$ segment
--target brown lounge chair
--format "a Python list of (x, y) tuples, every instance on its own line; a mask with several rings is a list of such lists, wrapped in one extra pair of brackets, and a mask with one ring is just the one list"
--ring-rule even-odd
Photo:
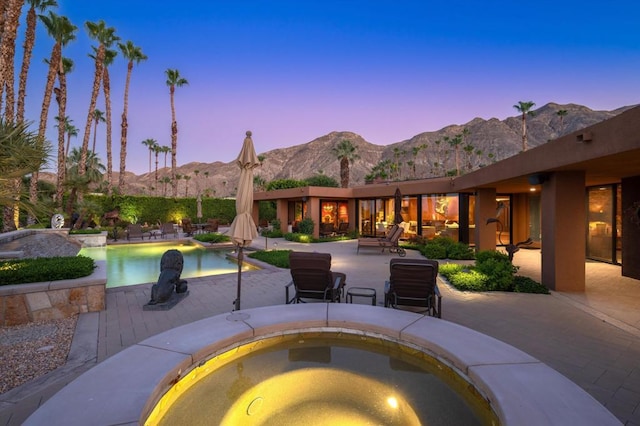
[(140, 238), (144, 240), (145, 233), (143, 232), (142, 227), (140, 224), (129, 224), (126, 231), (127, 239), (128, 240), (130, 240), (136, 238)]
[(380, 248), (383, 253), (385, 249), (389, 249), (389, 253), (396, 253), (401, 257), (406, 256), (405, 248), (399, 247), (399, 240), (403, 232), (403, 228), (396, 224), (389, 230), (387, 237), (381, 238), (358, 238), (357, 254), (361, 247), (370, 248)]
[(436, 281), (439, 265), (437, 261), (425, 259), (405, 259), (395, 258), (390, 260), (390, 279), (385, 284), (385, 307), (391, 307), (395, 308), (399, 305), (416, 306), (425, 307), (427, 315), (441, 318), (441, 297)]
[[(345, 284), (346, 277), (345, 273), (331, 272), (331, 255), (327, 253), (303, 252), (291, 252), (289, 256), (290, 266), (292, 281), (285, 287), (287, 304), (303, 302), (305, 298), (316, 299), (320, 299), (326, 302), (340, 302)], [(290, 298), (289, 290), (292, 285), (295, 290), (295, 294)]]
[(196, 230), (194, 226), (189, 218), (183, 218), (182, 221), (182, 226), (183, 232), (185, 236), (193, 236)]
[(173, 223), (169, 222), (165, 223), (163, 223), (160, 228), (161, 234), (161, 235), (163, 239), (172, 234), (174, 238), (177, 238), (178, 234), (176, 229)]
[(203, 229), (206, 232), (212, 233), (214, 232), (218, 232), (219, 226), (219, 222), (217, 219), (213, 219), (209, 218), (208, 220), (207, 218), (207, 222)]

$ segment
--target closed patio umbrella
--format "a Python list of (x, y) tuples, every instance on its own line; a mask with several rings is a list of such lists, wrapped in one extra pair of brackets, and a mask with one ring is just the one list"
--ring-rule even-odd
[(235, 302), (235, 310), (240, 310), (241, 284), (241, 272), (243, 257), (243, 248), (251, 243), (257, 236), (257, 229), (254, 221), (252, 217), (253, 199), (253, 169), (260, 165), (251, 137), (251, 131), (247, 131), (241, 151), (236, 160), (240, 170), (240, 178), (236, 198), (236, 215), (229, 229), (228, 234), (234, 243), (238, 248), (238, 272), (237, 295)]
[(399, 188), (396, 188), (396, 190), (394, 196), (394, 223), (398, 224), (404, 221), (401, 213), (402, 205), (402, 197), (401, 192)]

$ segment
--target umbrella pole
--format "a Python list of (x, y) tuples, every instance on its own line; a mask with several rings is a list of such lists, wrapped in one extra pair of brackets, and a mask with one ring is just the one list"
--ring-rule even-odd
[(235, 306), (234, 310), (240, 310), (241, 287), (241, 271), (243, 259), (243, 247), (239, 245), (238, 257), (237, 262), (238, 260), (238, 272), (237, 293), (237, 297), (235, 301)]

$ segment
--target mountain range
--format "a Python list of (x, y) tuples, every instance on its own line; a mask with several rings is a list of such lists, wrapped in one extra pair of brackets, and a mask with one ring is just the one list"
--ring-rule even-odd
[[(468, 171), (519, 153), (522, 149), (522, 115), (517, 115), (503, 120), (476, 118), (463, 125), (450, 125), (436, 131), (421, 133), (407, 140), (384, 146), (370, 143), (357, 134), (349, 131), (335, 131), (306, 143), (261, 153), (262, 165), (253, 172), (266, 182), (276, 179), (304, 179), (321, 173), (339, 182), (339, 161), (331, 150), (342, 140), (349, 140), (356, 148), (358, 158), (350, 165), (350, 186), (362, 185), (375, 166), (384, 161), (387, 167), (379, 167), (388, 171), (387, 179), (408, 179), (440, 176), (456, 168), (454, 147), (448, 142), (460, 134), (461, 142), (459, 146), (458, 163), (461, 171)], [(564, 135), (613, 117), (632, 107), (628, 106), (609, 111), (594, 111), (582, 105), (549, 103), (527, 115), (528, 148), (532, 148)], [(226, 197), (235, 195), (239, 174), (236, 162), (217, 162), (209, 163), (193, 162), (177, 167), (177, 175), (190, 176), (189, 180), (180, 179), (178, 187), (178, 197), (195, 196), (197, 190), (201, 190), (206, 196)], [(159, 183), (155, 183), (155, 172), (138, 175), (127, 173), (125, 193), (133, 195), (171, 195), (171, 187), (161, 183), (162, 177), (170, 176), (171, 168), (160, 168), (158, 172)], [(55, 174), (41, 173), (49, 180), (55, 181)], [(560, 110), (567, 111), (564, 116), (557, 115)], [(114, 173), (114, 182), (118, 181), (118, 173)]]

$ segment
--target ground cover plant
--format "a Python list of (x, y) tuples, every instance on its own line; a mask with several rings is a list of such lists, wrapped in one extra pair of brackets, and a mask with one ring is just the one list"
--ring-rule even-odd
[(401, 244), (403, 248), (417, 250), (424, 256), (429, 259), (442, 259), (465, 260), (471, 260), (475, 258), (474, 251), (466, 243), (459, 242), (447, 237), (437, 237), (430, 240), (419, 237), (415, 237), (406, 242)]
[(550, 294), (548, 289), (536, 281), (526, 277), (516, 275), (518, 268), (509, 261), (508, 255), (497, 251), (480, 251), (476, 257), (475, 265), (470, 266), (451, 263), (439, 265), (439, 273), (446, 278), (456, 289), (464, 291), (499, 291)]
[(269, 264), (280, 268), (284, 268), (289, 269), (289, 254), (292, 250), (262, 250), (260, 251), (252, 252), (248, 254), (248, 257), (262, 261)]
[(223, 234), (217, 233), (204, 233), (193, 236), (193, 239), (205, 243), (209, 243), (214, 244), (219, 243), (230, 242), (231, 240), (229, 236)]
[(80, 278), (90, 275), (93, 271), (95, 267), (95, 263), (92, 258), (84, 256), (72, 256), (69, 257), (29, 258), (25, 259), (9, 260), (0, 262), (0, 285), (7, 285), (28, 283)]

